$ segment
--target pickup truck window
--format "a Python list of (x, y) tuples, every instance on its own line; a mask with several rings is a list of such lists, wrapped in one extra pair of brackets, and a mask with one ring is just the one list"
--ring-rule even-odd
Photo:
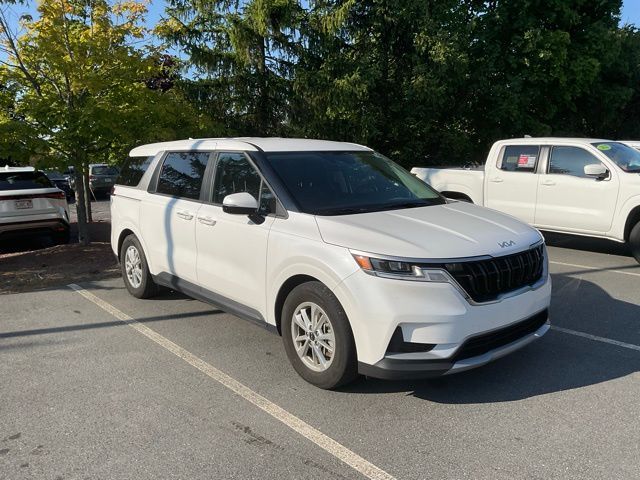
[(600, 164), (601, 162), (590, 153), (583, 149), (578, 147), (566, 146), (556, 146), (552, 148), (549, 165), (548, 173), (553, 174), (562, 174), (585, 178), (591, 178), (584, 173), (584, 166), (592, 164)]
[(592, 145), (602, 152), (620, 168), (624, 171), (630, 173), (640, 173), (640, 152), (637, 150), (624, 144), (617, 142), (600, 142), (592, 144)]
[(509, 145), (504, 148), (503, 154), (499, 161), (498, 168), (504, 171), (534, 173), (535, 171), (539, 156), (540, 150), (540, 146), (532, 145)]

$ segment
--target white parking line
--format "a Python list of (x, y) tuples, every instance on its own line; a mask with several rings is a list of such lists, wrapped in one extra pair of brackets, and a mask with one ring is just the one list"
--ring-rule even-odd
[(606, 268), (595, 267), (566, 263), (554, 261), (551, 261), (548, 263), (552, 264), (566, 266), (588, 270), (604, 271), (626, 275), (640, 277), (640, 273), (629, 272), (618, 270), (609, 270)]
[(339, 443), (305, 422), (216, 368), (118, 309), (90, 292), (75, 284), (69, 284), (68, 287), (75, 291), (113, 316), (185, 361), (211, 378), (256, 406), (351, 467), (366, 477), (373, 480), (396, 480), (393, 476), (369, 462)]
[(553, 325), (551, 327), (552, 331), (553, 330), (572, 335), (589, 339), (595, 341), (597, 341), (633, 350), (640, 351), (640, 346), (619, 341), (582, 332), (564, 328)]

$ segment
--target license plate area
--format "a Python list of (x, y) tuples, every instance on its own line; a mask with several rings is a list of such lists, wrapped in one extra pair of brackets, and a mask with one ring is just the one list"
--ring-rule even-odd
[(22, 199), (18, 200), (15, 200), (15, 208), (18, 209), (32, 209), (33, 207), (33, 203), (31, 199)]

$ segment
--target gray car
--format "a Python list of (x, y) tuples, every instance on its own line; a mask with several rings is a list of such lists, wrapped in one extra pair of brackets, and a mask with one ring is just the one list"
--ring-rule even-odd
[(90, 188), (94, 195), (105, 194), (109, 193), (114, 185), (119, 174), (118, 168), (105, 164), (91, 164), (89, 167), (89, 176)]

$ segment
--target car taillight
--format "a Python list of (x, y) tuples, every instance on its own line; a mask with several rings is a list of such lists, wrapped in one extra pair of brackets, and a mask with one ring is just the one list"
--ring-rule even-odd
[(58, 192), (51, 193), (40, 195), (38, 195), (39, 197), (57, 199), (65, 199), (66, 197), (64, 192), (60, 191)]
[(92, 175), (89, 175), (89, 180), (91, 181), (96, 179), (96, 176)]

